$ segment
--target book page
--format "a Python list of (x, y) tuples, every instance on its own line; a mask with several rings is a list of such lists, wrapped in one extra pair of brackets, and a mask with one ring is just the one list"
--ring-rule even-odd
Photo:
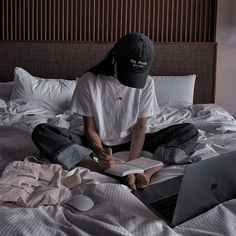
[[(114, 153), (114, 155), (118, 160), (119, 158), (119, 162), (117, 163), (124, 163), (128, 161), (129, 153), (131, 152), (127, 151), (122, 151)], [(140, 156), (143, 157), (148, 158), (152, 158), (153, 154), (147, 151), (141, 151), (141, 152)]]
[(141, 168), (136, 167), (134, 166), (123, 164), (116, 164), (118, 165), (114, 165), (113, 167), (106, 170), (104, 171), (107, 173), (122, 177), (128, 175), (128, 174), (137, 173), (144, 173), (144, 170)]
[(138, 168), (140, 168), (144, 170), (150, 169), (150, 168), (158, 166), (163, 166), (163, 162), (147, 158), (141, 157), (139, 158), (138, 158), (128, 162), (126, 162), (126, 165), (129, 165), (134, 166)]

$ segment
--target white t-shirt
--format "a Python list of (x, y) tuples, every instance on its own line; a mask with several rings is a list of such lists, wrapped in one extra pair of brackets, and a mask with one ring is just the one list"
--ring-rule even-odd
[(137, 121), (138, 118), (155, 116), (159, 111), (155, 93), (154, 84), (153, 79), (149, 76), (148, 76), (145, 87), (142, 89), (131, 88), (123, 85), (115, 78), (113, 76), (97, 75), (88, 72), (81, 77), (77, 82), (73, 97), (72, 108), (72, 112), (76, 113), (83, 116), (94, 117), (98, 130), (99, 135), (103, 143), (107, 145), (116, 145), (130, 141), (132, 130)]

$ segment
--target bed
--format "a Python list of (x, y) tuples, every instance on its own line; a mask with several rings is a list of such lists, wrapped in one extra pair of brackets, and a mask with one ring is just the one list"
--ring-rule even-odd
[[(0, 149), (0, 168), (1, 174), (8, 164), (14, 161), (21, 161), (30, 156), (37, 156), (38, 151), (31, 141), (31, 131), (38, 124), (44, 122), (68, 128), (71, 122), (71, 114), (69, 108), (70, 101), (76, 81), (87, 69), (101, 59), (112, 46), (112, 43), (97, 43), (27, 42), (1, 41), (0, 46)], [(225, 202), (198, 216), (172, 229), (161, 219), (156, 216), (132, 194), (129, 188), (119, 183), (115, 178), (89, 171), (87, 168), (77, 167), (83, 179), (81, 185), (71, 190), (69, 195), (84, 194), (94, 200), (94, 207), (89, 211), (81, 212), (67, 208), (63, 203), (55, 205), (24, 207), (8, 202), (0, 202), (0, 235), (7, 235), (166, 235), (236, 235), (236, 199)], [(168, 97), (160, 104), (160, 114), (156, 119), (160, 129), (172, 124), (190, 122), (196, 125), (199, 130), (200, 134), (196, 150), (191, 158), (202, 160), (224, 153), (236, 150), (236, 119), (223, 108), (214, 103), (216, 43), (164, 43), (155, 45), (156, 52), (155, 59), (150, 74), (154, 76), (161, 81), (171, 77), (173, 83), (183, 96), (178, 95), (177, 99)], [(185, 165), (172, 165), (162, 170), (152, 178), (151, 184), (175, 177), (183, 173)], [(60, 100), (60, 94), (47, 95), (55, 89), (52, 84), (52, 91), (43, 91), (56, 80), (57, 86), (61, 79), (71, 81), (62, 85), (67, 88), (61, 92), (67, 97)], [(54, 78), (47, 80), (39, 81), (35, 76), (43, 78)], [(34, 90), (30, 90), (35, 79), (37, 83), (33, 84)], [(27, 76), (27, 82), (23, 82)], [(190, 95), (185, 91), (191, 91)]]

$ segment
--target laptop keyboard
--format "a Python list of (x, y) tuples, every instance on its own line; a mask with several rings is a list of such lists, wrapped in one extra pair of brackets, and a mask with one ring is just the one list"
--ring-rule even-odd
[(156, 211), (162, 215), (167, 219), (170, 221), (171, 221), (173, 217), (176, 204), (178, 196), (178, 194), (174, 194), (164, 199), (159, 200), (150, 204)]

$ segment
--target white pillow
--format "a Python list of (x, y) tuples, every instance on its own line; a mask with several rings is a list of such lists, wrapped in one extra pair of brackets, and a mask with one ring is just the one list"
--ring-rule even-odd
[(13, 87), (13, 83), (12, 81), (10, 82), (0, 82), (0, 99), (4, 100), (5, 101), (11, 100), (10, 99)]
[(11, 99), (24, 99), (31, 102), (35, 102), (40, 105), (54, 110), (54, 111), (59, 112), (68, 108), (71, 102), (73, 93), (76, 85), (76, 80), (52, 79), (47, 79), (35, 77), (30, 74), (22, 68), (16, 67), (14, 72), (15, 74), (13, 84), (13, 88), (11, 96)]
[(193, 75), (179, 76), (151, 76), (154, 80), (155, 91), (156, 93), (158, 104), (161, 106), (167, 106), (176, 107), (176, 108), (189, 106), (193, 104), (194, 87), (195, 85), (196, 76), (194, 73)]

